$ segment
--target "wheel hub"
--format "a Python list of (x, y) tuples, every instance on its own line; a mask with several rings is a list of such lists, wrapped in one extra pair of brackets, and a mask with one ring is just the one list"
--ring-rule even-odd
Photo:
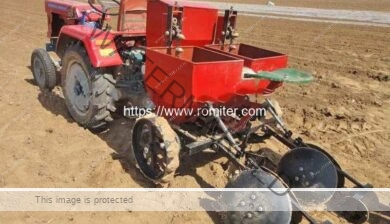
[(88, 111), (92, 96), (90, 85), (90, 81), (86, 73), (79, 63), (73, 62), (69, 67), (66, 77), (65, 87), (67, 90), (69, 97), (69, 99), (75, 110), (78, 114), (83, 115)]
[(75, 94), (78, 96), (82, 95), (85, 96), (85, 94), (83, 90), (83, 88), (80, 83), (81, 82), (77, 81), (74, 89)]

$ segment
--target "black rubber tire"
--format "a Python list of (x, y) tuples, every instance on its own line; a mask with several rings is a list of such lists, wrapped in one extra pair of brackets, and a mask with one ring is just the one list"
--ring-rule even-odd
[[(33, 73), (34, 79), (41, 90), (47, 90), (51, 91), (56, 85), (57, 81), (56, 73), (56, 69), (49, 55), (46, 50), (42, 49), (35, 49), (32, 54), (31, 59), (31, 69)], [(39, 73), (37, 75), (35, 60), (39, 60), (39, 61), (43, 67), (43, 75), (41, 78), (44, 78), (40, 81)]]
[[(88, 58), (88, 56), (83, 46), (78, 44), (74, 44), (67, 49), (63, 58), (62, 77), (62, 83), (66, 106), (74, 120), (80, 125), (94, 131), (100, 131), (106, 129), (109, 122), (113, 121), (111, 113), (116, 111), (115, 103), (113, 99), (112, 94), (115, 88), (115, 80), (112, 75), (103, 73), (103, 69), (97, 69), (92, 66)], [(90, 99), (87, 111), (82, 115), (78, 113), (76, 107), (72, 103), (67, 92), (66, 84), (69, 66), (74, 63), (79, 64), (88, 76), (87, 78), (90, 91), (89, 92)]]
[[(181, 144), (180, 139), (176, 133), (171, 127), (166, 119), (158, 116), (154, 114), (149, 114), (145, 116), (138, 118), (133, 125), (130, 135), (131, 147), (130, 145), (129, 155), (131, 163), (135, 165), (143, 175), (145, 177), (153, 183), (162, 187), (167, 187), (171, 184), (174, 179), (174, 175), (180, 164), (180, 156)], [(136, 156), (135, 147), (137, 143), (135, 137), (136, 133), (135, 131), (137, 124), (146, 120), (150, 121), (152, 125), (161, 135), (162, 139), (166, 146), (165, 151), (166, 155), (165, 156), (165, 167), (164, 171), (161, 176), (153, 177), (143, 170), (141, 165)]]

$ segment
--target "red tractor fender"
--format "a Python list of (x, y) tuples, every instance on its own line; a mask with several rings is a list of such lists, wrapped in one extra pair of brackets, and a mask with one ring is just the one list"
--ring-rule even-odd
[(109, 31), (105, 31), (82, 25), (67, 25), (62, 27), (57, 43), (56, 52), (59, 57), (62, 59), (67, 48), (71, 43), (79, 41), (82, 42), (89, 57), (92, 66), (96, 68), (103, 67), (119, 66), (123, 64), (123, 62), (119, 54), (118, 54), (114, 39), (116, 36)]

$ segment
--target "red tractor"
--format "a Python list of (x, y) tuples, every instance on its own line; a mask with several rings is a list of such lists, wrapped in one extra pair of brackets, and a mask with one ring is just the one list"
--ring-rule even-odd
[[(244, 44), (235, 44), (238, 35), (236, 26), (237, 12), (230, 8), (220, 15), (218, 9), (205, 5), (181, 1), (163, 0), (114, 0), (98, 4), (77, 2), (70, 0), (46, 0), (45, 4), (48, 20), (48, 36), (50, 40), (45, 49), (38, 49), (33, 52), (31, 61), (34, 78), (42, 90), (51, 90), (57, 85), (61, 86), (67, 107), (73, 119), (82, 126), (94, 130), (102, 130), (113, 120), (112, 113), (125, 104), (123, 111), (126, 117), (130, 110), (147, 111), (147, 115), (136, 118), (128, 137), (132, 143), (128, 152), (132, 161), (145, 177), (157, 184), (165, 185), (172, 180), (181, 158), (208, 150), (224, 153), (236, 166), (239, 174), (230, 181), (227, 187), (239, 188), (246, 187), (256, 188), (277, 187), (306, 188), (312, 187), (343, 188), (345, 177), (360, 187), (366, 187), (343, 171), (334, 159), (324, 150), (317, 146), (305, 143), (301, 138), (292, 138), (293, 134), (283, 123), (278, 105), (267, 97), (285, 82), (304, 83), (312, 80), (311, 75), (287, 68), (287, 55)], [(250, 207), (245, 210), (228, 212), (227, 220), (234, 223), (246, 222), (251, 223), (290, 223), (294, 195), (267, 198), (276, 203), (270, 203), (265, 207), (284, 207), (284, 211), (267, 213), (257, 212)], [(247, 150), (248, 144), (261, 142), (273, 136), (291, 150), (281, 158), (279, 164), (274, 164), (267, 158)], [(117, 25), (115, 30), (109, 25), (112, 18), (117, 18)], [(321, 197), (319, 203), (329, 200), (332, 194)], [(238, 203), (242, 199), (238, 196), (228, 203)], [(249, 111), (265, 111), (269, 115), (254, 113)], [(302, 210), (303, 215), (311, 221), (314, 220)], [(359, 218), (366, 218), (368, 213), (363, 213)], [(259, 99), (266, 99), (259, 103)]]

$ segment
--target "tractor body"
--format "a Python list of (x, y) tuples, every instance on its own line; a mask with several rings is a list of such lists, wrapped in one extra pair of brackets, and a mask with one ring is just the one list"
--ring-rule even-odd
[[(42, 90), (51, 90), (56, 86), (61, 86), (67, 107), (74, 120), (84, 127), (94, 130), (104, 130), (113, 119), (112, 113), (123, 107), (148, 108), (150, 113), (136, 119), (129, 131), (131, 146), (128, 150), (129, 160), (136, 165), (144, 176), (157, 184), (166, 185), (172, 181), (183, 155), (190, 156), (210, 149), (228, 157), (242, 175), (235, 178), (226, 186), (235, 188), (252, 186), (265, 187), (265, 182), (287, 187), (323, 187), (330, 188), (343, 187), (345, 177), (361, 188), (365, 186), (343, 171), (334, 159), (320, 147), (306, 143), (300, 138), (293, 138), (293, 134), (284, 123), (278, 105), (269, 99), (272, 93), (284, 83), (303, 83), (311, 81), (311, 76), (287, 67), (288, 57), (284, 54), (241, 43), (234, 43), (239, 36), (236, 25), (238, 13), (231, 8), (219, 13), (217, 9), (204, 4), (167, 0), (131, 0), (113, 1), (108, 5), (104, 4), (82, 3), (70, 0), (45, 0), (45, 7), (48, 19), (48, 36), (50, 40), (45, 49), (38, 49), (33, 52), (31, 61), (34, 78)], [(262, 142), (271, 137), (276, 138), (291, 151), (281, 158), (281, 163), (270, 166), (271, 160), (247, 150), (249, 144)], [(193, 114), (161, 113), (161, 108), (176, 109), (208, 110), (209, 114)], [(228, 217), (232, 223), (240, 223), (247, 217), (245, 212), (232, 212)], [(289, 223), (292, 211), (287, 211), (278, 215), (280, 223)], [(268, 115), (242, 113), (251, 109), (264, 109)], [(222, 114), (217, 110), (222, 107), (234, 108), (233, 113)], [(271, 220), (270, 216), (264, 216), (257, 214), (254, 220)], [(118, 19), (115, 29), (108, 25), (110, 19)], [(323, 173), (315, 178), (306, 179), (319, 170)], [(290, 196), (282, 200), (290, 206)], [(331, 195), (318, 200), (325, 203)], [(306, 218), (313, 220), (309, 215), (302, 211)], [(260, 179), (264, 180), (262, 184), (255, 183)]]
[[(92, 10), (89, 4), (71, 0), (67, 1), (55, 0), (45, 1), (45, 10), (47, 14), (48, 27), (48, 31), (47, 36), (50, 38), (59, 36), (62, 26), (67, 25), (75, 25), (80, 23), (80, 19), (85, 11)], [(98, 14), (92, 14), (88, 15), (85, 22), (97, 22), (100, 17)]]

